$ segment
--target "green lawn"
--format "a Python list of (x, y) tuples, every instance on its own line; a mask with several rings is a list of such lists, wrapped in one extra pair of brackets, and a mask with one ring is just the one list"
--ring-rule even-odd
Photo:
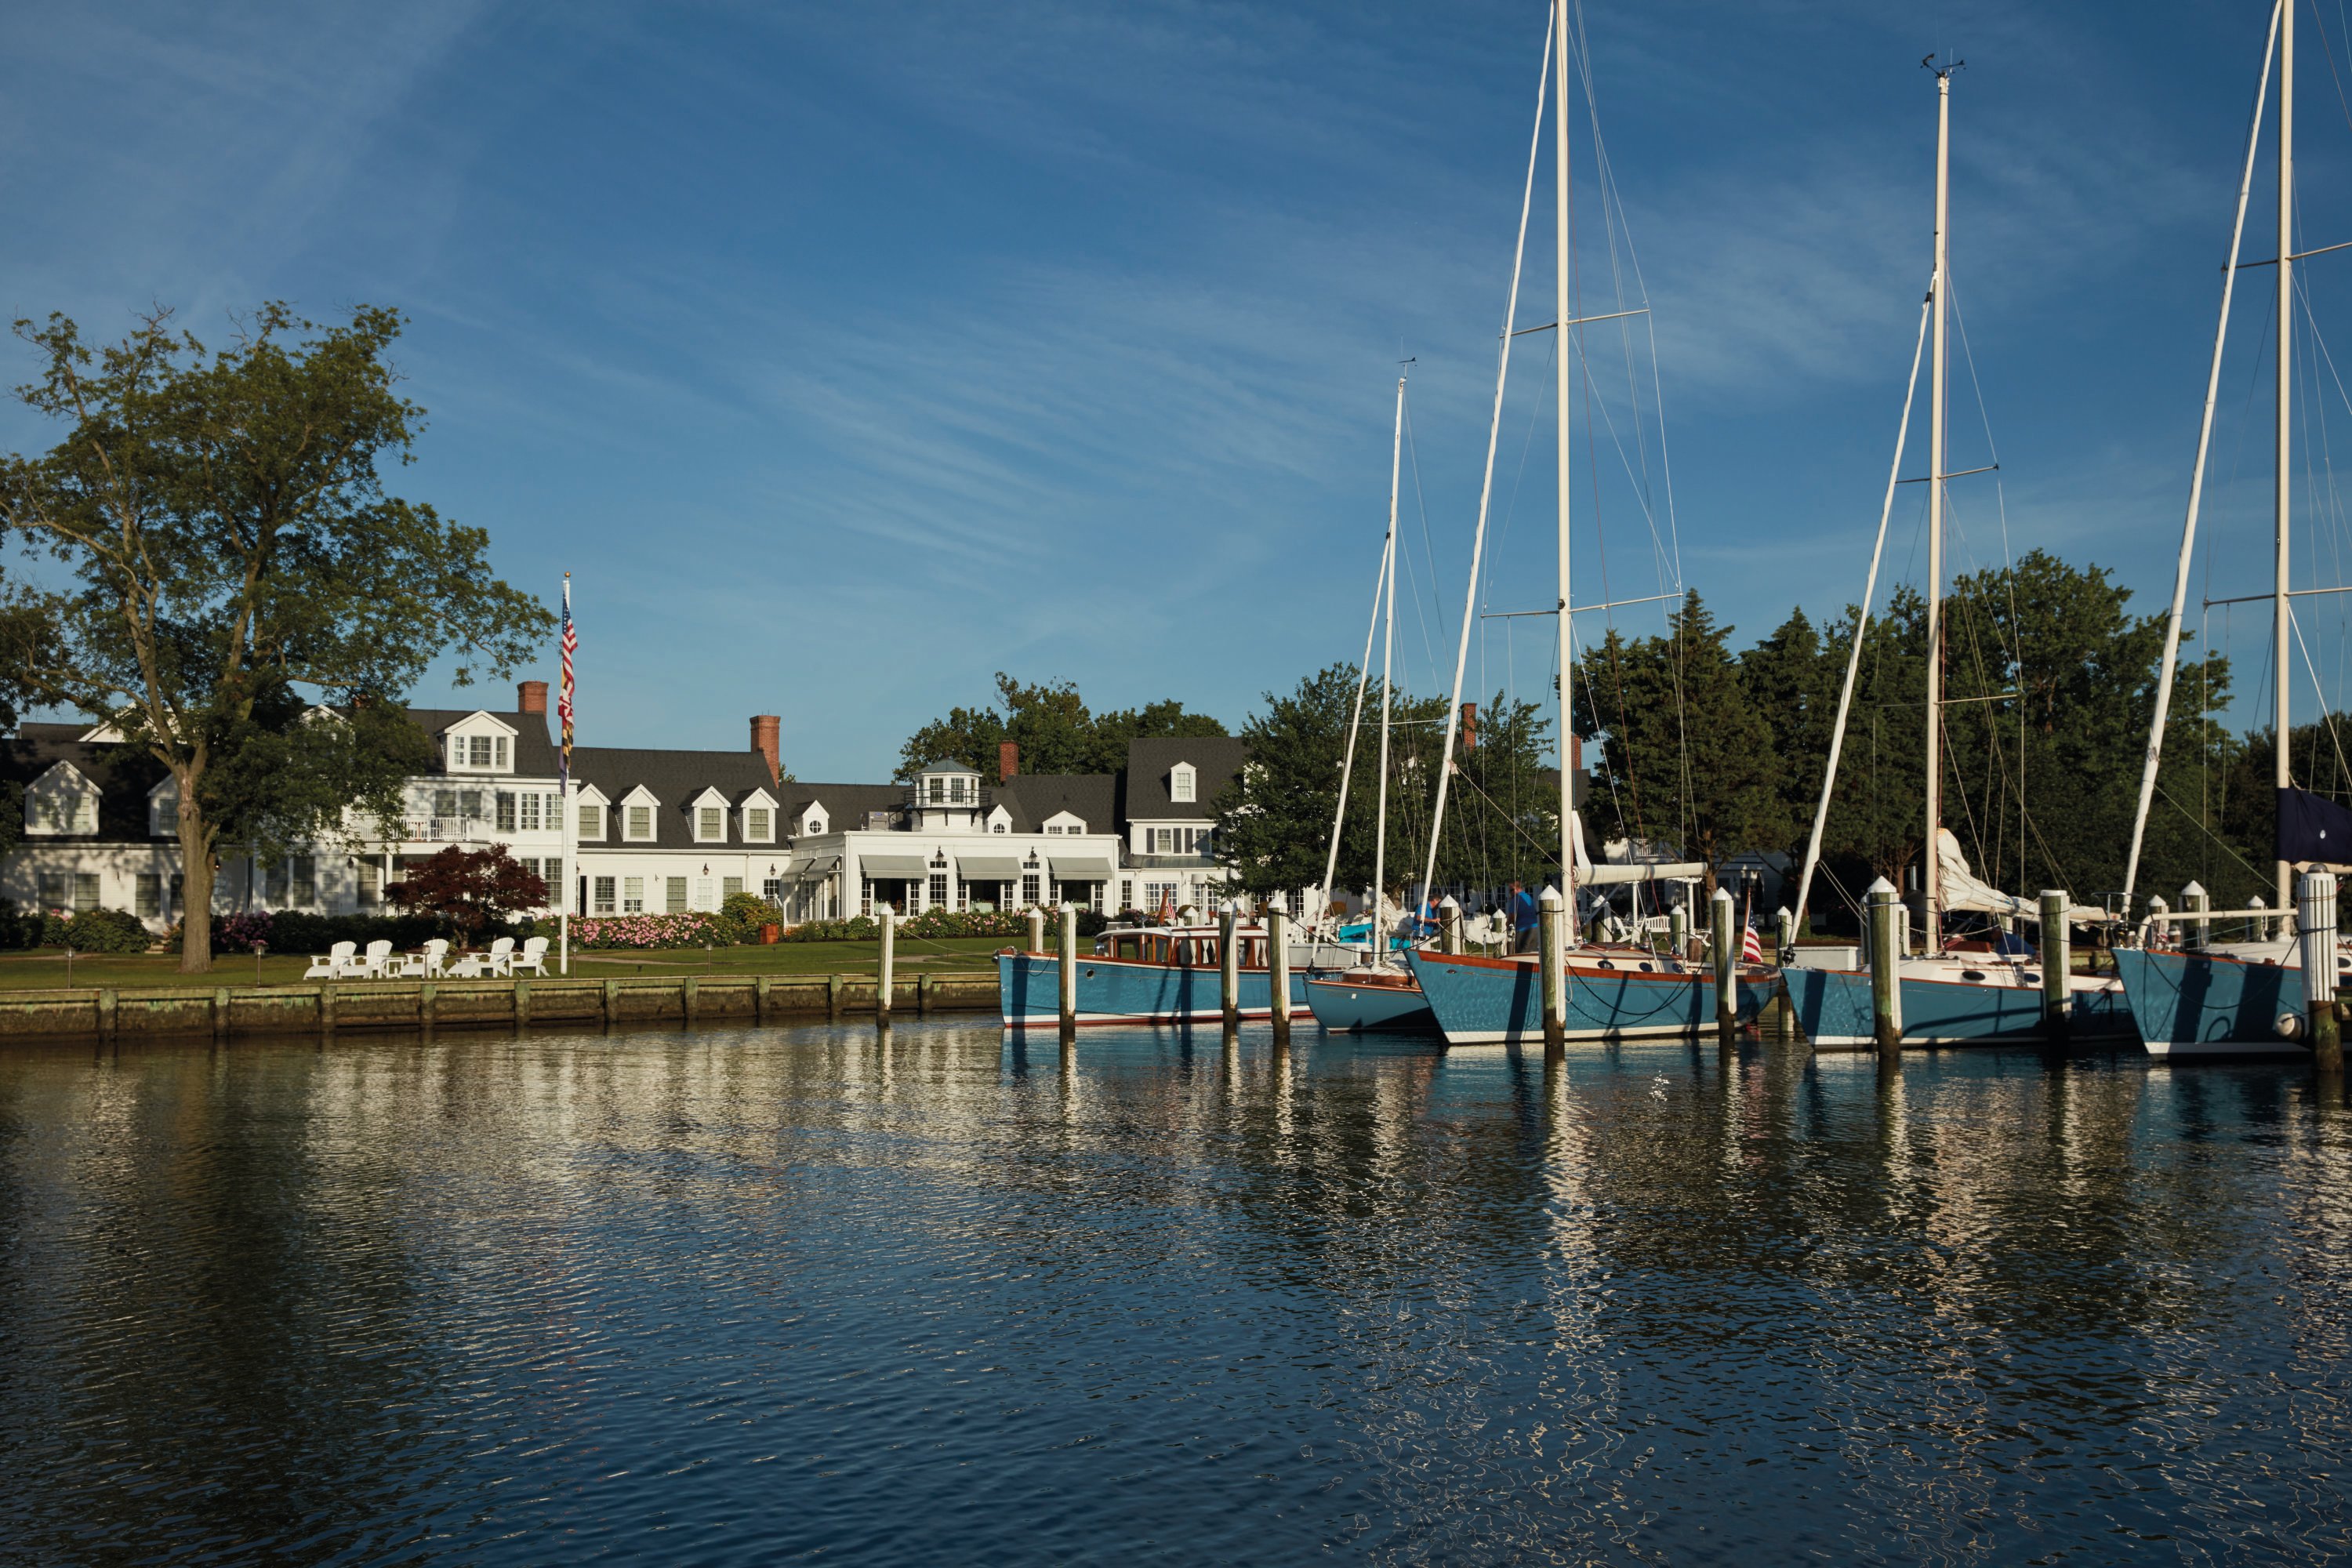
[[(681, 976), (689, 973), (793, 975), (837, 973), (872, 975), (877, 964), (879, 942), (849, 941), (689, 950), (573, 953), (572, 977)], [(257, 963), (250, 953), (217, 954), (210, 974), (186, 975), (178, 972), (176, 954), (76, 956), (69, 977), (63, 950), (45, 949), (27, 952), (0, 953), (0, 988), (44, 988), (91, 986), (250, 985), (256, 983)], [(992, 953), (1011, 943), (1003, 938), (921, 939), (902, 935), (898, 939), (895, 963), (898, 974), (992, 973)], [(272, 953), (258, 961), (259, 984), (299, 984), (310, 956)]]

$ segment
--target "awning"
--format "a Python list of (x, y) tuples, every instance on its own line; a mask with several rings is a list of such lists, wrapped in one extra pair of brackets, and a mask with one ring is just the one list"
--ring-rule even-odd
[(839, 870), (841, 866), (841, 857), (837, 855), (824, 856), (804, 856), (796, 858), (788, 868), (788, 875), (791, 879), (803, 882), (818, 879)]
[(1018, 858), (1011, 856), (959, 856), (957, 861), (961, 879), (969, 882), (1008, 881), (1017, 880), (1023, 874)]
[(861, 877), (869, 879), (919, 879), (928, 875), (929, 868), (925, 858), (919, 855), (866, 855), (860, 858)]
[(1113, 874), (1111, 864), (1104, 858), (1054, 856), (1049, 858), (1053, 875), (1056, 880), (1066, 882), (1093, 882), (1108, 880)]

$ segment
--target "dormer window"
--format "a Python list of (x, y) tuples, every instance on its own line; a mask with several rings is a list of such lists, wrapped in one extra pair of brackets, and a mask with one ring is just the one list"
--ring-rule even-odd
[(998, 835), (1004, 835), (1008, 832), (1007, 825), (1001, 820), (992, 825), (992, 832)]
[(512, 773), (513, 769), (513, 746), (511, 732), (486, 715), (477, 714), (464, 721), (459, 731), (446, 736), (446, 767), (451, 771)]
[(26, 789), (24, 805), (25, 830), (31, 835), (95, 834), (98, 830), (98, 793), (86, 778), (68, 764), (60, 763)]
[(762, 843), (772, 841), (772, 814), (769, 808), (761, 806), (745, 807), (743, 814), (743, 837), (747, 842)]
[(650, 841), (654, 837), (652, 806), (632, 804), (625, 808), (625, 838), (634, 841)]
[(168, 784), (151, 796), (151, 836), (158, 837), (175, 837), (179, 831), (176, 787)]
[(1196, 802), (1196, 773), (1192, 764), (1180, 763), (1172, 769), (1170, 776), (1171, 800), (1178, 804), (1192, 804)]
[(578, 837), (584, 840), (602, 840), (605, 836), (604, 809), (603, 804), (583, 802), (578, 805)]
[(701, 806), (697, 811), (697, 841), (718, 841), (724, 839), (724, 808), (717, 806)]
[(804, 834), (814, 836), (823, 836), (826, 831), (825, 820), (821, 814), (811, 812), (804, 819), (803, 830)]

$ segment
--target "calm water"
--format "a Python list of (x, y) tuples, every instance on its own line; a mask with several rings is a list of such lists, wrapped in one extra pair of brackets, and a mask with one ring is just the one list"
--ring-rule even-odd
[(1570, 1058), (1307, 1042), (1278, 1058), (1263, 1037), (1089, 1032), (1074, 1055), (967, 1026), (850, 1028), (65, 1051), (0, 1056), (0, 1547), (5, 1563), (1098, 1562), (2314, 1562), (2352, 1551), (2349, 1120), (2289, 1068), (2163, 1070), (2125, 1058), (2048, 1068), (2032, 1055), (1920, 1058), (1889, 1085), (1868, 1060), (1654, 1047)]

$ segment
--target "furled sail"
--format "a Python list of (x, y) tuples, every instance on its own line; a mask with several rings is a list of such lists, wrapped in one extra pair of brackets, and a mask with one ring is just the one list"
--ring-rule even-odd
[[(2004, 893), (1976, 878), (1955, 835), (1948, 828), (1937, 829), (1937, 858), (1943, 907), (1949, 911), (1967, 910), (2034, 920), (2041, 918), (2038, 899), (2018, 897)], [(2069, 921), (2080, 924), (2100, 923), (2109, 918), (2105, 910), (2096, 906), (2072, 905), (2068, 911)]]

